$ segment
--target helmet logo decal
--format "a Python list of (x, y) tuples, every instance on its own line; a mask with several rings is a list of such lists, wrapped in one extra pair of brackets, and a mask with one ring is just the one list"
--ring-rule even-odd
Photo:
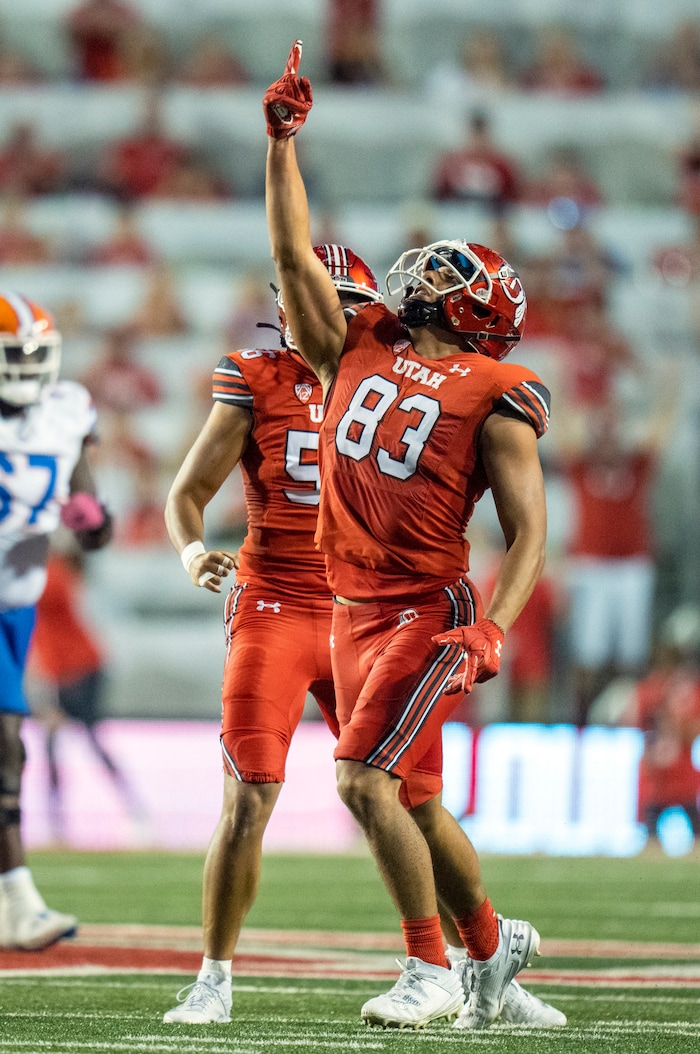
[(517, 305), (523, 302), (525, 298), (525, 294), (519, 277), (515, 271), (508, 265), (503, 265), (498, 272), (498, 277), (501, 282), (503, 290), (505, 294), (511, 302)]
[(506, 264), (499, 269), (498, 274), (504, 294), (516, 307), (514, 318), (514, 326), (517, 328), (521, 325), (526, 311), (526, 302), (525, 293), (519, 277), (510, 265)]

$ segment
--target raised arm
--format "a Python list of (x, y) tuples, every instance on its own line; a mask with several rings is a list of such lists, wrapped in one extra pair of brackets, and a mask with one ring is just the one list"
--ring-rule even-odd
[(251, 414), (241, 408), (215, 402), (208, 419), (187, 455), (172, 485), (166, 502), (165, 519), (170, 540), (181, 557), (193, 584), (203, 586), (213, 592), (221, 592), (221, 581), (235, 565), (235, 555), (223, 550), (207, 550), (203, 542), (204, 532), (204, 509), (236, 466), (245, 449), (252, 424)]
[(284, 75), (267, 90), (262, 103), (267, 122), (268, 140), (266, 175), (266, 207), (272, 255), (276, 265), (285, 311), (297, 348), (320, 379), (326, 391), (334, 377), (345, 338), (347, 327), (338, 295), (327, 270), (313, 251), (307, 195), (296, 157), (294, 136), (304, 122), (312, 104), (311, 87), (307, 78), (300, 78), (297, 73), (301, 52), (301, 41), (296, 41), (290, 51)]

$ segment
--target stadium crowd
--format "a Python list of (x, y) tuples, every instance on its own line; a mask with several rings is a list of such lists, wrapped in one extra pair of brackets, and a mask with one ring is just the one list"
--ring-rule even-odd
[[(593, 701), (611, 677), (640, 677), (648, 670), (661, 621), (680, 603), (698, 603), (700, 563), (692, 541), (700, 481), (689, 467), (700, 436), (694, 391), (700, 338), (700, 126), (694, 108), (700, 88), (700, 24), (671, 7), (659, 32), (647, 5), (629, 5), (611, 29), (609, 47), (599, 47), (602, 32), (584, 18), (552, 20), (539, 3), (524, 4), (518, 22), (481, 17), (468, 5), (445, 29), (388, 0), (320, 0), (304, 7), (299, 20), (316, 23), (316, 51), (306, 48), (317, 85), (362, 113), (370, 151), (391, 112), (415, 107), (422, 116), (450, 108), (450, 124), (420, 145), (417, 183), (407, 192), (383, 175), (379, 199), (372, 167), (345, 200), (330, 186), (322, 158), (300, 146), (318, 240), (347, 242), (362, 250), (378, 274), (411, 241), (428, 242), (461, 224), (464, 235), (493, 246), (519, 270), (529, 299), (525, 337), (515, 357), (544, 376), (554, 396), (553, 424), (541, 448), (551, 507), (547, 573), (515, 628), (502, 688), (476, 693), (462, 715), (476, 724), (496, 718), (585, 721)], [(261, 86), (269, 82), (253, 17), (240, 6), (174, 28), (147, 2), (96, 0), (55, 5), (36, 1), (29, 22), (43, 31), (34, 38), (5, 5), (0, 13), (0, 285), (21, 289), (52, 309), (65, 339), (64, 374), (87, 385), (100, 412), (101, 440), (96, 469), (115, 515), (115, 553), (168, 545), (161, 512), (173, 473), (208, 412), (210, 371), (222, 353), (278, 339), (256, 323), (275, 324), (276, 311), (266, 283), (273, 278), (262, 204), (262, 153), (254, 144)], [(622, 127), (610, 149), (584, 130), (607, 105), (633, 109), (640, 102), (678, 116), (675, 142), (661, 136), (645, 158), (645, 137)], [(497, 547), (497, 524), (488, 509), (477, 523), (473, 573), (488, 584)], [(212, 528), (219, 537), (240, 537), (246, 514), (235, 479), (220, 501)], [(551, 132), (525, 149), (506, 116), (511, 103), (534, 121), (551, 114)], [(611, 588), (604, 607), (594, 610), (580, 590), (595, 569)], [(56, 130), (49, 117), (67, 94), (86, 125)], [(338, 150), (319, 110), (317, 141)], [(410, 60), (418, 38), (427, 40), (422, 67)], [(291, 5), (279, 39), (296, 36)], [(641, 616), (634, 626), (626, 615), (631, 595)], [(234, 138), (219, 135), (221, 123), (236, 127)], [(421, 139), (424, 124), (417, 116), (412, 135)], [(594, 614), (583, 634), (582, 611)]]

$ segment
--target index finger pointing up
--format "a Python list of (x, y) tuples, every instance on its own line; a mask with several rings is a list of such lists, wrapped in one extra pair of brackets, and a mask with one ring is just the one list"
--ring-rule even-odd
[(285, 70), (285, 75), (288, 74), (296, 75), (297, 74), (302, 51), (302, 40), (296, 40), (290, 50)]

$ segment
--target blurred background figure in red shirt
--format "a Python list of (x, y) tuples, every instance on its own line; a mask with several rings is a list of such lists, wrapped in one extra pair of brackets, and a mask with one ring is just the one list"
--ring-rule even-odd
[(59, 745), (61, 729), (72, 721), (82, 727), (91, 748), (123, 799), (131, 819), (145, 831), (145, 817), (137, 796), (124, 774), (100, 740), (99, 723), (105, 718), (104, 705), (107, 676), (106, 659), (102, 647), (84, 609), (85, 556), (71, 537), (61, 531), (48, 561), (46, 587), (37, 605), (36, 622), (29, 660), (30, 673), (35, 682), (35, 715), (43, 722), (49, 774), (49, 815), (55, 840), (60, 844), (66, 840), (66, 819), (62, 788), (62, 774)]

